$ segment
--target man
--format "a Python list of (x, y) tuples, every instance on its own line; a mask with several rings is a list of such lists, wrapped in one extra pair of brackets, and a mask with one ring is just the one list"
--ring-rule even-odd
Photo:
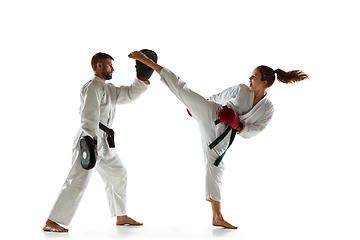
[(61, 190), (57, 200), (43, 228), (44, 231), (59, 232), (68, 232), (68, 230), (60, 225), (69, 225), (75, 213), (88, 184), (92, 170), (86, 170), (81, 166), (80, 139), (84, 136), (92, 137), (92, 141), (97, 142), (96, 169), (104, 181), (106, 186), (106, 190), (111, 216), (116, 218), (116, 225), (122, 225), (126, 224), (135, 225), (142, 225), (142, 224), (128, 217), (126, 211), (126, 197), (127, 175), (126, 169), (119, 157), (114, 148), (110, 148), (107, 139), (107, 133), (98, 128), (100, 123), (110, 128), (114, 120), (116, 108), (116, 104), (124, 104), (135, 100), (147, 89), (150, 83), (148, 80), (135, 79), (131, 86), (126, 86), (116, 87), (112, 84), (106, 83), (106, 81), (111, 79), (114, 69), (112, 65), (113, 58), (109, 55), (104, 53), (97, 53), (92, 57), (91, 64), (94, 71), (94, 76), (81, 89), (80, 97), (81, 101), (81, 105), (79, 111), (81, 118), (81, 125), (73, 145), (72, 163), (72, 167), (68, 176)]

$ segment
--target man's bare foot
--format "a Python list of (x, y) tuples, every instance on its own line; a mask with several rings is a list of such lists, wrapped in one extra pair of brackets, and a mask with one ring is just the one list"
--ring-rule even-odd
[(125, 225), (129, 225), (142, 226), (143, 224), (144, 223), (140, 223), (134, 220), (126, 215), (124, 216), (117, 216), (117, 218), (116, 225), (120, 226)]
[(222, 218), (213, 219), (212, 225), (215, 226), (227, 228), (231, 229), (235, 229), (239, 228), (232, 225), (226, 221), (221, 217)]
[(61, 226), (55, 222), (52, 221), (48, 219), (45, 224), (43, 228), (43, 231), (52, 232), (68, 232), (68, 229), (65, 228)]

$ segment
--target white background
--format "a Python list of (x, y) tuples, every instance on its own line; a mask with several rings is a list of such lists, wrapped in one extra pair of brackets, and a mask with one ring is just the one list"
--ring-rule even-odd
[[(1, 146), (2, 152), (1, 191), (1, 234), (11, 239), (71, 238), (78, 239), (136, 238), (141, 239), (208, 239), (220, 237), (226, 239), (360, 239), (360, 216), (359, 110), (358, 89), (360, 85), (359, 68), (359, 25), (358, 2), (349, 0), (337, 1), (304, 0), (300, 1), (185, 1), (2, 1), (0, 6), (1, 34)], [(159, 76), (154, 72), (149, 90), (136, 102), (118, 107), (115, 125), (117, 150), (128, 170), (128, 215), (144, 223), (143, 227), (115, 227), (115, 219), (110, 219), (103, 183), (98, 174), (94, 173), (68, 234), (46, 234), (41, 230), (71, 166), (71, 147), (80, 122), (78, 112), (80, 87), (92, 77), (90, 59), (99, 50), (113, 55), (115, 71), (111, 82), (118, 86), (131, 84), (135, 76), (134, 60), (126, 58), (129, 52), (144, 48), (155, 50), (159, 58), (158, 63), (172, 70), (188, 83), (191, 88), (206, 97), (239, 83), (248, 83), (248, 78), (255, 67), (262, 64), (288, 71), (298, 69), (305, 71), (312, 79), (293, 85), (286, 85), (276, 82), (267, 92), (275, 107), (275, 114), (270, 124), (261, 134), (249, 140), (238, 137), (225, 157), (226, 169), (223, 181), (223, 212), (225, 219), (237, 226), (239, 230), (227, 230), (211, 227), (211, 205), (204, 200), (204, 175), (202, 151), (196, 121), (187, 115), (185, 107), (159, 81)]]

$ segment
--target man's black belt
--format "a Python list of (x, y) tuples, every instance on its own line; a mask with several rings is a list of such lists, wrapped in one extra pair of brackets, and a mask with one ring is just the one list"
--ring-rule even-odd
[(114, 136), (115, 132), (111, 129), (107, 127), (101, 123), (99, 123), (99, 128), (105, 132), (107, 133), (107, 141), (110, 148), (115, 148)]

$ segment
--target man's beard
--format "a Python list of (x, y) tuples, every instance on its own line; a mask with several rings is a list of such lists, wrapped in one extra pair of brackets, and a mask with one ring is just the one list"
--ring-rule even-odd
[(104, 71), (103, 69), (103, 75), (105, 79), (105, 80), (109, 80), (112, 79), (112, 74)]

